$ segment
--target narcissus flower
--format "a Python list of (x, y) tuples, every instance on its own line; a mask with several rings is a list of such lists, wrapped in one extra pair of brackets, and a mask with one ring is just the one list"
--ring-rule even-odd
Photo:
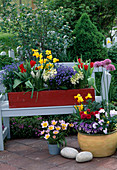
[(51, 55), (51, 50), (46, 50), (46, 55)]
[(53, 63), (55, 63), (59, 61), (59, 59), (55, 58), (53, 58)]
[(48, 55), (50, 56), (47, 56), (47, 59), (52, 60), (52, 55)]
[(79, 97), (78, 98), (77, 102), (80, 103), (84, 101), (82, 97), (83, 96)]
[(80, 94), (79, 95), (78, 93), (77, 96), (74, 96), (75, 99), (82, 96)]
[(85, 98), (87, 99), (92, 98), (91, 94), (89, 92), (88, 94)]

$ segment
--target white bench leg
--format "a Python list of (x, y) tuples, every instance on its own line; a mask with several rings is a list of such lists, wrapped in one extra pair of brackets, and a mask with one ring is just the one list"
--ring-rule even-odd
[(6, 128), (7, 126), (7, 139), (10, 139), (10, 121), (9, 117), (3, 117), (3, 123)]
[(2, 121), (1, 110), (0, 113), (0, 151), (3, 151), (4, 149), (4, 145), (3, 136), (2, 125)]

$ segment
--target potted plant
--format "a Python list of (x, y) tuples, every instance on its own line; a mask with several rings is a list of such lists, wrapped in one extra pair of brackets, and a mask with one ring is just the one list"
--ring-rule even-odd
[(68, 127), (69, 123), (64, 123), (66, 122), (62, 120), (56, 121), (57, 120), (52, 120), (50, 124), (49, 123), (48, 121), (43, 121), (41, 124), (43, 129), (44, 130), (39, 133), (43, 136), (41, 137), (44, 137), (47, 141), (48, 145), (49, 153), (53, 155), (56, 155), (60, 153), (60, 149), (62, 145), (63, 147), (64, 141), (66, 146), (66, 138), (65, 140), (66, 131)]
[[(56, 59), (58, 58), (53, 58), (50, 50), (46, 50), (43, 54), (38, 52), (38, 50), (33, 50), (33, 56), (36, 56), (36, 61), (33, 60), (20, 63), (16, 70), (10, 71), (6, 69), (4, 74), (3, 75), (3, 84), (4, 84), (6, 88), (6, 92), (8, 92), (9, 106), (10, 108), (31, 107), (57, 106), (74, 105), (75, 101), (74, 102), (73, 97), (76, 93), (80, 93), (84, 96), (86, 95), (87, 91), (87, 89), (91, 93), (93, 100), (95, 100), (95, 96), (93, 88), (88, 88), (86, 80), (90, 78), (93, 69), (89, 62), (88, 68), (90, 69), (84, 71), (85, 67), (83, 65), (83, 69), (79, 70), (75, 70), (71, 67), (63, 66), (55, 63), (60, 60)], [(84, 75), (86, 74), (87, 76)]]
[(96, 157), (103, 157), (112, 155), (116, 151), (117, 143), (117, 121), (114, 116), (111, 115), (102, 108), (100, 108), (100, 104), (95, 102), (92, 102), (92, 97), (90, 93), (88, 93), (86, 97), (85, 95), (85, 99), (87, 100), (87, 104), (83, 105), (83, 100), (84, 100), (80, 94), (78, 94), (75, 96), (73, 97), (78, 100), (77, 101), (81, 103), (81, 105), (74, 105), (76, 113), (73, 114), (75, 118), (75, 127), (78, 131), (78, 142), (81, 149), (81, 150), (85, 151), (89, 151), (92, 152), (93, 156)]

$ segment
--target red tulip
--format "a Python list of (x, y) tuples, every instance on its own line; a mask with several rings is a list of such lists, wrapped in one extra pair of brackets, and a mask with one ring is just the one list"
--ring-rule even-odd
[(78, 65), (79, 70), (80, 69), (80, 65)]
[(33, 60), (30, 61), (31, 68), (37, 63)]
[(25, 65), (21, 64), (19, 65), (20, 69), (23, 69), (25, 67), (23, 66)]
[(81, 63), (81, 68), (83, 68), (83, 63)]
[(85, 70), (88, 70), (88, 65), (84, 65)]
[(38, 67), (36, 67), (35, 70), (38, 70)]
[(90, 64), (91, 69), (93, 67), (94, 63), (92, 61)]
[(22, 73), (28, 71), (26, 69), (22, 68), (21, 71)]
[(79, 58), (78, 61), (81, 65), (81, 58)]

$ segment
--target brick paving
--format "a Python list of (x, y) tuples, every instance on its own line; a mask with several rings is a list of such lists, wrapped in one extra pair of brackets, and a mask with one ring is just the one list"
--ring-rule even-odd
[[(93, 158), (93, 160), (89, 162), (83, 163), (78, 163), (73, 159), (69, 159), (62, 157), (59, 155), (55, 156), (51, 155), (48, 153), (48, 149), (47, 142), (43, 139), (17, 139), (15, 140), (10, 140), (6, 141), (5, 146), (5, 150), (1, 152), (0, 153), (0, 170), (70, 170), (117, 170), (117, 152), (113, 155), (109, 157), (103, 158)], [(78, 145), (77, 138), (76, 136), (70, 136), (72, 137), (67, 137), (67, 146), (73, 147), (79, 150), (80, 150)]]

